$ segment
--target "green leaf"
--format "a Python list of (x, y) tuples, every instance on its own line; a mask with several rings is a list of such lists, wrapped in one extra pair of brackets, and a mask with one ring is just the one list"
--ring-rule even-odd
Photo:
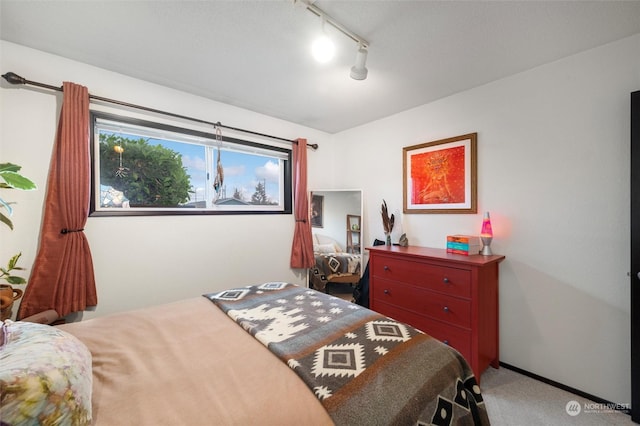
[(11, 187), (16, 189), (25, 190), (32, 190), (37, 188), (34, 182), (16, 172), (12, 171), (5, 170), (0, 172), (0, 177)]
[(0, 279), (6, 280), (9, 284), (25, 284), (26, 280), (20, 276), (11, 275), (11, 271), (16, 270), (24, 270), (24, 268), (16, 266), (22, 254), (23, 253), (19, 253), (11, 257), (9, 261), (6, 268), (0, 266)]
[(9, 270), (16, 269), (16, 265), (20, 258), (22, 254), (21, 252), (11, 257), (7, 265), (7, 267)]
[(1, 213), (0, 214), (0, 222), (5, 223), (11, 230), (15, 229), (13, 227), (12, 221), (5, 215)]
[(26, 282), (26, 280), (24, 278), (16, 276), (8, 276), (10, 277), (6, 277), (6, 281), (10, 284), (25, 284)]
[(9, 171), (14, 172), (18, 172), (21, 168), (22, 167), (11, 163), (0, 163), (0, 172)]

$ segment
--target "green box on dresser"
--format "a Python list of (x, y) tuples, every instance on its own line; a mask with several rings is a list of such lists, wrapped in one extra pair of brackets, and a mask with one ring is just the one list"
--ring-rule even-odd
[(470, 365), (478, 381), (482, 373), (489, 365), (499, 368), (499, 321), (498, 316), (499, 264), (505, 257), (500, 255), (483, 256), (479, 255), (467, 256), (447, 253), (446, 249), (441, 249), (413, 246), (406, 247), (394, 246), (377, 246), (369, 248), (370, 286), (370, 306), (372, 310), (413, 326), (458, 350)]

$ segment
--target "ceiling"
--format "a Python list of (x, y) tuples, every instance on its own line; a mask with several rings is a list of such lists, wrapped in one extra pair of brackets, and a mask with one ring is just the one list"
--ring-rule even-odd
[[(357, 44), (327, 24), (324, 29), (337, 45), (336, 57), (331, 63), (322, 65), (312, 59), (309, 47), (313, 38), (321, 29), (321, 19), (293, 0), (195, 1), (176, 0), (152, 1), (44, 1), (0, 0), (0, 39), (47, 52), (331, 133), (335, 133), (433, 101), (597, 46), (640, 33), (640, 1), (340, 1), (318, 0), (314, 4), (370, 43), (367, 65), (369, 77), (358, 82), (349, 77), (350, 68), (355, 62)], [(62, 82), (41, 81), (55, 86)], [(109, 98), (108, 93), (95, 94)]]

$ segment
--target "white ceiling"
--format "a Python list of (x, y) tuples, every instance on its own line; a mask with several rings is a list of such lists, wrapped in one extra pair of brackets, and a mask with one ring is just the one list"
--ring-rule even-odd
[[(32, 1), (0, 0), (0, 38), (117, 72), (332, 133), (350, 128), (601, 45), (635, 34), (640, 32), (640, 1), (339, 1), (319, 0), (314, 4), (370, 43), (367, 65), (370, 77), (363, 81), (351, 80), (349, 70), (355, 61), (356, 43), (329, 26), (324, 27), (339, 47), (332, 64), (319, 65), (311, 57), (309, 49), (313, 36), (321, 30), (321, 20), (294, 0), (194, 1)], [(41, 81), (55, 86), (62, 82)]]

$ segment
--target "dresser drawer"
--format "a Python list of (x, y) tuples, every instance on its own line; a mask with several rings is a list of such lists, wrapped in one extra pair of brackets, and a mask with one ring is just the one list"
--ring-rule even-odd
[(466, 328), (470, 328), (471, 310), (471, 305), (469, 300), (457, 298), (427, 290), (420, 289), (416, 287), (384, 279), (376, 279), (375, 284), (372, 288), (372, 296), (374, 299), (374, 306), (378, 301), (413, 311), (418, 314), (423, 315), (451, 324), (457, 325)]
[(463, 330), (454, 326), (448, 325), (437, 321), (402, 309), (398, 307), (381, 302), (376, 303), (376, 310), (380, 313), (396, 320), (410, 325), (443, 342), (459, 351), (466, 360), (471, 360), (471, 335), (470, 331)]
[(459, 329), (455, 327), (439, 323), (435, 321), (429, 321), (427, 318), (425, 321), (429, 323), (425, 326), (430, 330), (426, 333), (459, 351), (465, 359), (470, 362), (472, 358), (471, 355), (471, 336), (470, 332)]
[(382, 278), (398, 282), (410, 284), (448, 294), (463, 297), (470, 298), (471, 294), (470, 285), (471, 279), (471, 275), (469, 270), (434, 265), (427, 263), (413, 261), (386, 256), (376, 256), (373, 264), (371, 273), (377, 278)]

